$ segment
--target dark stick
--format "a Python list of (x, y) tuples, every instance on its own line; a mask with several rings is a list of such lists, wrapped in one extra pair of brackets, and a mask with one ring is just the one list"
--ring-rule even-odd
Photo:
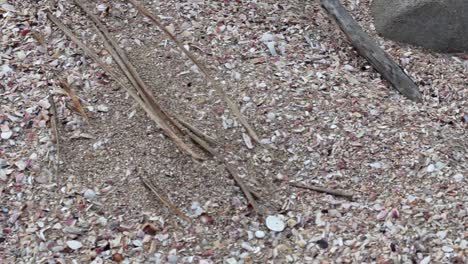
[(339, 0), (321, 0), (321, 5), (337, 23), (348, 38), (352, 45), (355, 47), (359, 54), (366, 58), (370, 63), (382, 76), (385, 79), (391, 83), (395, 89), (411, 100), (418, 102), (422, 102), (422, 96), (417, 86), (408, 75), (404, 72), (402, 68), (393, 61), (388, 54), (379, 47), (351, 16), (343, 6), (341, 5)]

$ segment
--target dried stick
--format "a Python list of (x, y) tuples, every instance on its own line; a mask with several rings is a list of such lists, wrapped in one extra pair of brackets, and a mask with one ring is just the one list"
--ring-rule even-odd
[(119, 74), (110, 67), (102, 62), (97, 54), (89, 48), (77, 38), (75, 36), (72, 32), (51, 13), (48, 10), (47, 14), (48, 18), (72, 40), (76, 44), (90, 57), (106, 72), (116, 81), (118, 85), (128, 92), (133, 98), (145, 111), (150, 117), (165, 133), (168, 137), (172, 139), (177, 146), (178, 146), (185, 152), (196, 159), (204, 159), (197, 154), (178, 137), (157, 114), (150, 108), (146, 104), (133, 90), (127, 88), (123, 81), (119, 78)]
[(88, 126), (90, 125), (87, 115), (81, 104), (79, 99), (74, 92), (74, 91), (68, 83), (68, 82), (61, 78), (58, 78), (59, 83), (62, 88), (63, 88), (70, 98), (72, 102), (73, 105), (76, 109), (82, 116), (85, 120)]
[(325, 188), (312, 185), (304, 185), (296, 183), (288, 183), (292, 186), (298, 188), (306, 189), (322, 193), (325, 193), (346, 198), (352, 201), (353, 195), (354, 194), (346, 192), (338, 190), (333, 190)]
[(245, 128), (247, 132), (252, 138), (255, 142), (259, 143), (260, 142), (259, 138), (256, 133), (242, 114), (235, 103), (230, 99), (224, 91), (220, 84), (210, 75), (206, 67), (200, 62), (196, 59), (194, 55), (189, 52), (177, 39), (171, 32), (166, 29), (158, 19), (136, 1), (134, 0), (128, 0), (132, 5), (144, 15), (148, 18), (161, 30), (167, 35), (186, 56), (194, 63), (203, 74), (208, 82), (208, 84), (213, 86), (227, 104), (229, 108), (233, 111), (234, 115), (238, 118), (240, 122)]
[(217, 145), (216, 139), (207, 135), (202, 131), (184, 120), (184, 119), (177, 115), (174, 115), (174, 116), (181, 124), (192, 132), (199, 137), (203, 139), (209, 143), (213, 145)]
[(265, 213), (259, 206), (256, 200), (254, 199), (253, 194), (247, 186), (243, 181), (238, 175), (237, 170), (230, 164), (229, 163), (218, 156), (218, 159), (223, 162), (226, 169), (231, 175), (246, 197), (248, 201), (252, 206), (254, 210), (255, 211), (260, 215), (264, 215)]
[(51, 128), (53, 132), (54, 139), (53, 142), (55, 143), (56, 147), (56, 159), (54, 168), (55, 172), (55, 177), (58, 178), (58, 174), (60, 158), (60, 139), (58, 127), (58, 118), (56, 105), (54, 99), (53, 94), (49, 93), (49, 99), (48, 99), (51, 106), (50, 108), (51, 114), (52, 116), (50, 120)]
[(190, 223), (193, 221), (186, 215), (181, 211), (171, 202), (163, 195), (159, 193), (153, 185), (147, 180), (140, 176), (140, 178), (144, 185), (155, 194), (156, 197), (169, 209), (180, 218)]

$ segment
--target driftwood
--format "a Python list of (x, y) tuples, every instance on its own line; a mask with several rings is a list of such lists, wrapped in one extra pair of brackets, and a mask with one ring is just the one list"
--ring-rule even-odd
[(406, 97), (414, 101), (421, 102), (422, 100), (422, 96), (417, 86), (408, 75), (404, 72), (402, 68), (393, 61), (388, 54), (379, 47), (351, 16), (341, 4), (339, 0), (321, 0), (321, 5), (337, 23), (348, 38), (352, 45), (355, 47), (359, 54), (366, 58), (375, 69), (381, 74), (383, 78), (390, 82), (393, 86), (396, 89)]
[(354, 194), (346, 192), (338, 190), (334, 190), (316, 186), (312, 185), (304, 185), (296, 183), (290, 183), (291, 186), (298, 188), (306, 189), (318, 192), (323, 193), (329, 194), (346, 198), (350, 200), (352, 200)]

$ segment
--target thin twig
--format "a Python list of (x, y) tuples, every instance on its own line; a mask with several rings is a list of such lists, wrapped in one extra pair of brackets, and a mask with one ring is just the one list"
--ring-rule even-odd
[(204, 159), (196, 153), (180, 139), (154, 111), (150, 108), (146, 104), (132, 89), (128, 89), (124, 82), (118, 77), (119, 75), (117, 72), (107, 65), (102, 62), (97, 54), (89, 48), (83, 43), (62, 23), (51, 13), (48, 10), (47, 14), (48, 18), (72, 40), (76, 44), (104, 70), (108, 74), (125, 90), (130, 94), (133, 98), (137, 102), (165, 133), (168, 137), (172, 139), (176, 145), (177, 145), (185, 152), (194, 158), (199, 160)]
[(296, 183), (288, 183), (292, 186), (298, 188), (306, 189), (322, 193), (325, 193), (337, 196), (340, 196), (348, 199), (351, 200), (353, 199), (353, 195), (354, 194), (339, 190), (334, 190), (316, 186), (312, 185), (304, 185)]
[[(237, 184), (239, 186), (254, 210), (258, 215), (263, 215), (266, 213), (259, 206), (257, 202), (253, 196), (253, 192), (252, 192), (238, 175), (237, 170), (230, 164), (226, 161), (223, 161), (224, 164), (226, 169), (230, 174), (233, 178)], [(258, 193), (254, 195), (258, 197)]]
[(255, 142), (260, 143), (259, 137), (254, 130), (250, 125), (247, 120), (244, 116), (240, 111), (237, 106), (227, 95), (224, 91), (219, 82), (214, 79), (209, 73), (207, 68), (200, 62), (196, 59), (194, 55), (187, 50), (177, 39), (170, 31), (166, 29), (158, 19), (136, 1), (134, 0), (129, 0), (130, 3), (144, 15), (148, 18), (161, 30), (173, 41), (176, 45), (197, 67), (201, 71), (208, 82), (208, 84), (213, 86), (227, 104), (229, 108), (233, 111), (234, 115), (238, 118), (240, 122), (245, 128), (247, 132), (252, 138)]
[(183, 119), (183, 118), (178, 115), (174, 115), (175, 118), (184, 126), (196, 135), (203, 139), (209, 143), (213, 145), (218, 145), (218, 144), (215, 138), (212, 137), (207, 135), (202, 131), (189, 123)]
[(190, 223), (193, 221), (185, 214), (181, 211), (171, 202), (163, 195), (158, 192), (155, 186), (154, 186), (147, 180), (140, 176), (140, 178), (144, 185), (155, 194), (156, 197), (169, 209), (180, 218)]
[(53, 95), (51, 92), (49, 95), (49, 99), (48, 99), (51, 106), (50, 107), (51, 117), (50, 121), (51, 127), (53, 134), (53, 142), (55, 143), (56, 147), (56, 159), (54, 168), (55, 172), (56, 181), (58, 181), (58, 175), (60, 159), (60, 139), (58, 125), (58, 119), (57, 110)]

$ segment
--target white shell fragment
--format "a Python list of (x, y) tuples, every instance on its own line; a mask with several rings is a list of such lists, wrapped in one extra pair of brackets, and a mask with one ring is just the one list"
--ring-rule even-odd
[(266, 234), (265, 233), (264, 231), (259, 230), (255, 232), (255, 237), (260, 239), (264, 238)]
[(242, 134), (242, 135), (244, 142), (248, 149), (253, 149), (254, 147), (251, 140), (250, 136), (245, 133)]
[(74, 240), (70, 240), (66, 242), (67, 245), (70, 249), (75, 250), (76, 250), (82, 247), (83, 246), (81, 242)]
[(271, 230), (276, 232), (280, 232), (284, 230), (286, 226), (283, 220), (277, 216), (268, 216), (266, 219), (266, 226)]

